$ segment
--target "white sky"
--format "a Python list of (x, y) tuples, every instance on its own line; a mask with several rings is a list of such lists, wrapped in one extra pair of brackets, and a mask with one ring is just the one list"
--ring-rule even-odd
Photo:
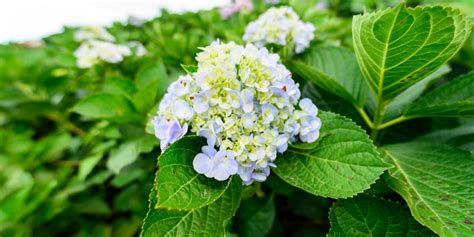
[(0, 7), (0, 43), (4, 43), (10, 41), (21, 41), (35, 39), (60, 31), (64, 25), (107, 25), (115, 21), (125, 21), (129, 15), (132, 15), (147, 19), (157, 16), (160, 8), (166, 8), (173, 12), (192, 11), (203, 9), (208, 9), (229, 4), (231, 0), (120, 0), (12, 0), (2, 0)]

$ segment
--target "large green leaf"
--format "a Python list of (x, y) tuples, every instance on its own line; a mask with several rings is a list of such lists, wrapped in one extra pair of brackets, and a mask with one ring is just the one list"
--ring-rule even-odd
[(382, 150), (387, 161), (396, 166), (389, 170), (389, 175), (386, 180), (388, 185), (405, 199), (411, 210), (412, 215), (420, 222), (428, 227), (441, 236), (472, 236), (474, 232), (474, 155), (469, 152), (439, 144), (417, 143), (407, 143), (384, 146)]
[(123, 96), (110, 94), (106, 93), (101, 93), (97, 94), (91, 95), (78, 102), (72, 109), (73, 111), (87, 117), (99, 119), (109, 119), (126, 122), (135, 121), (139, 120), (135, 106), (127, 98)]
[(426, 116), (455, 117), (460, 116), (474, 116), (474, 72), (462, 76), (436, 89), (427, 95), (422, 97), (408, 108), (405, 116), (415, 116), (413, 117)]
[(323, 47), (321, 48), (315, 48), (303, 56), (302, 60), (294, 61), (288, 65), (292, 70), (306, 80), (314, 83), (319, 87), (325, 90), (343, 98), (350, 102), (359, 106), (363, 105), (367, 96), (368, 88), (367, 84), (362, 78), (355, 56), (351, 51), (343, 48), (329, 47)]
[(175, 79), (174, 77), (167, 75), (166, 68), (162, 62), (159, 59), (158, 61), (142, 66), (137, 73), (135, 82), (138, 89), (138, 92), (133, 95), (133, 101), (136, 106), (141, 111), (146, 113), (155, 106), (157, 101), (165, 94), (168, 87)]
[(402, 236), (435, 236), (435, 234), (425, 227), (421, 225), (412, 217), (408, 208), (400, 204), (374, 197), (364, 195), (360, 195), (354, 198), (345, 200), (340, 200), (334, 204), (330, 212), (331, 228), (328, 236), (333, 237), (342, 236), (371, 236), (375, 237), (384, 236), (391, 236), (395, 237)]
[[(181, 139), (168, 148), (159, 158), (159, 170), (156, 177), (157, 197), (156, 208), (165, 208), (186, 210), (199, 208), (210, 204), (218, 199), (231, 183), (230, 180), (226, 181), (218, 181), (214, 179), (208, 178), (203, 175), (196, 172), (193, 167), (193, 161), (195, 156), (201, 152), (201, 147), (205, 145), (205, 139), (197, 136), (186, 136)], [(234, 177), (230, 179), (239, 179)]]
[(469, 122), (458, 127), (446, 129), (438, 130), (432, 132), (422, 136), (416, 139), (417, 141), (422, 142), (427, 142), (439, 144), (444, 144), (456, 147), (461, 149), (469, 150), (474, 153), (474, 122)]
[(273, 224), (275, 217), (276, 212), (275, 209), (275, 205), (273, 195), (263, 198), (259, 198), (255, 196), (246, 200), (242, 201), (237, 214), (236, 219), (237, 221), (235, 226), (239, 229), (239, 236), (244, 237), (253, 237), (266, 236), (270, 230)]
[(419, 81), (398, 95), (386, 106), (384, 116), (385, 119), (388, 120), (392, 119), (404, 113), (409, 106), (417, 99), (421, 96), (426, 89), (437, 79), (443, 75), (451, 71), (450, 66), (445, 65), (440, 68), (427, 77)]
[(240, 203), (240, 198), (242, 185), (240, 179), (236, 178), (230, 182), (228, 187), (225, 191), (216, 201), (209, 205), (204, 207), (186, 211), (162, 209), (153, 209), (156, 205), (156, 187), (154, 187), (150, 195), (150, 208), (144, 221), (141, 236), (145, 237), (168, 236), (187, 236), (191, 237), (198, 236), (225, 236), (225, 227), (229, 221), (234, 215)]
[(356, 55), (363, 75), (378, 98), (385, 100), (389, 100), (418, 81), (424, 78), (433, 72), (447, 61), (460, 49), (470, 33), (470, 20), (458, 10), (438, 6), (428, 7), (407, 8), (403, 3), (396, 7), (373, 13), (355, 16), (353, 20), (353, 38)]
[(282, 155), (276, 159), (276, 167), (272, 170), (289, 184), (300, 188), (315, 195), (334, 198), (345, 198), (353, 196), (369, 188), (387, 168), (388, 164), (384, 163), (381, 159), (375, 147), (365, 131), (348, 119), (333, 113), (322, 111), (319, 115), (322, 121), (321, 136), (319, 140), (311, 144), (297, 144), (292, 146)]

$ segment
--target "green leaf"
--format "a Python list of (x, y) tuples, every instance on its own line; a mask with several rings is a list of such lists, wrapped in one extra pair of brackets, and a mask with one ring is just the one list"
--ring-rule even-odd
[(386, 180), (388, 185), (405, 199), (415, 219), (441, 236), (472, 236), (474, 232), (474, 178), (474, 155), (469, 152), (439, 144), (415, 143), (407, 143), (384, 146), (382, 150), (386, 160), (396, 166), (389, 170), (389, 175)]
[(431, 132), (416, 139), (416, 141), (422, 142), (426, 142), (440, 144), (444, 144), (456, 147), (460, 149), (468, 150), (474, 153), (474, 122), (470, 122), (465, 124), (458, 127), (447, 129), (439, 130)]
[(102, 90), (107, 93), (119, 95), (130, 96), (136, 93), (137, 89), (133, 81), (120, 77), (116, 76), (107, 77), (103, 85)]
[(421, 80), (398, 95), (386, 106), (384, 116), (385, 120), (389, 120), (394, 118), (404, 113), (406, 110), (415, 100), (419, 98), (428, 87), (441, 76), (452, 71), (448, 65), (444, 65), (433, 73), (427, 77)]
[[(205, 139), (197, 136), (186, 136), (181, 139), (165, 150), (165, 152), (158, 158), (159, 168), (156, 179), (157, 191), (157, 200), (155, 208), (165, 208), (186, 210), (199, 208), (210, 204), (217, 200), (228, 187), (231, 182), (230, 180), (224, 181), (218, 181), (207, 177), (196, 172), (193, 167), (193, 161), (196, 155), (201, 152), (201, 147), (205, 145)], [(239, 179), (234, 177), (233, 179)]]
[(367, 84), (362, 78), (355, 56), (351, 51), (343, 48), (329, 47), (323, 47), (321, 48), (316, 48), (305, 54), (301, 60), (291, 62), (289, 66), (294, 72), (306, 80), (315, 83), (317, 86), (346, 100), (361, 107), (364, 103), (367, 96), (368, 88)]
[(84, 116), (96, 119), (109, 119), (126, 122), (129, 121), (136, 121), (140, 119), (136, 116), (137, 111), (133, 104), (126, 98), (122, 96), (109, 94), (105, 93), (98, 93), (100, 94), (91, 95), (85, 98), (76, 104), (71, 110), (75, 112)]
[(362, 72), (370, 87), (380, 100), (389, 100), (415, 83), (429, 75), (449, 60), (460, 49), (470, 33), (470, 20), (458, 10), (439, 6), (427, 7), (407, 8), (403, 3), (394, 8), (367, 14), (355, 16), (353, 20), (353, 38), (356, 55)]
[(321, 136), (315, 143), (309, 144), (297, 144), (292, 146), (276, 160), (276, 167), (272, 170), (285, 181), (290, 184), (315, 195), (334, 198), (345, 198), (353, 196), (369, 188), (387, 168), (389, 166), (381, 160), (375, 147), (365, 131), (348, 119), (333, 113), (321, 111), (319, 115), (322, 121)]
[(411, 116), (418, 117), (422, 116), (441, 117), (452, 117), (465, 116), (474, 117), (474, 71), (465, 75), (461, 76), (434, 90), (421, 98), (410, 106), (405, 116)]
[(237, 222), (236, 226), (238, 227), (239, 231), (239, 236), (244, 237), (253, 237), (266, 236), (270, 230), (273, 224), (275, 217), (276, 212), (275, 207), (273, 195), (265, 198), (259, 198), (255, 196), (249, 199), (242, 201), (237, 214), (236, 218)]
[(334, 204), (330, 211), (331, 228), (328, 237), (345, 236), (372, 236), (376, 237), (381, 236), (435, 236), (433, 232), (419, 224), (411, 215), (407, 207), (397, 203), (370, 196), (362, 195), (357, 196), (357, 197), (345, 200), (340, 200)]
[(101, 159), (103, 156), (102, 152), (97, 154), (94, 154), (87, 157), (82, 160), (79, 167), (78, 176), (77, 176), (80, 181), (84, 181), (87, 176), (91, 173), (94, 168)]
[(155, 106), (158, 100), (165, 94), (168, 87), (174, 80), (175, 78), (168, 75), (166, 69), (164, 65), (160, 60), (151, 64), (146, 65), (141, 68), (137, 74), (136, 79), (136, 84), (139, 90), (133, 97), (133, 101), (137, 108), (141, 111), (146, 113)]
[[(156, 82), (157, 81), (165, 81), (168, 77), (168, 75), (166, 71), (166, 67), (164, 65), (161, 61), (158, 61), (153, 63), (144, 66), (140, 68), (136, 76), (136, 78), (135, 83), (138, 89), (143, 89), (147, 87), (152, 83)], [(165, 88), (167, 88), (167, 85), (161, 85)]]
[(233, 178), (225, 192), (214, 202), (210, 205), (195, 209), (185, 211), (162, 209), (153, 209), (156, 204), (156, 186), (150, 195), (150, 209), (144, 221), (141, 237), (170, 236), (225, 236), (225, 228), (227, 224), (234, 215), (240, 203), (240, 198), (242, 186), (241, 180), (237, 178)]
[(329, 199), (318, 196), (313, 195), (302, 190), (298, 190), (291, 195), (287, 197), (287, 203), (288, 207), (292, 214), (310, 219), (314, 221), (320, 221), (324, 222), (327, 221), (327, 216), (329, 208), (331, 202)]
[(181, 64), (181, 66), (186, 73), (191, 74), (197, 72), (198, 68), (198, 66), (194, 65), (187, 65)]
[(106, 164), (107, 168), (117, 174), (125, 167), (133, 163), (138, 157), (140, 153), (145, 152), (150, 152), (155, 144), (157, 139), (146, 137), (143, 138), (127, 141), (123, 143), (117, 148), (111, 151), (108, 159)]

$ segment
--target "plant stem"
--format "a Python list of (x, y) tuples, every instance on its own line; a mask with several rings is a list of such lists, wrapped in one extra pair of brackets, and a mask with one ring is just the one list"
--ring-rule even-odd
[(381, 124), (377, 127), (379, 130), (384, 129), (388, 127), (392, 126), (399, 123), (410, 119), (410, 117), (406, 117), (402, 115), (402, 116), (399, 117), (391, 120), (387, 122)]
[(68, 130), (75, 134), (80, 136), (84, 136), (88, 134), (83, 130), (72, 123), (66, 119), (56, 114), (48, 114), (47, 117), (48, 118), (62, 125)]
[(369, 127), (369, 128), (373, 129), (374, 125), (367, 113), (365, 111), (363, 107), (360, 107), (356, 106), (356, 108), (359, 113)]
[(381, 96), (378, 96), (376, 110), (374, 115), (373, 126), (371, 133), (371, 136), (375, 143), (376, 143), (379, 135), (380, 130), (381, 130), (379, 126), (383, 121), (385, 109), (385, 106)]

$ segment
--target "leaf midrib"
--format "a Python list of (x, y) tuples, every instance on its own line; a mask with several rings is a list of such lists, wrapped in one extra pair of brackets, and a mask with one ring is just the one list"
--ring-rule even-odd
[[(377, 95), (379, 103), (381, 103), (382, 99), (383, 86), (385, 70), (386, 59), (388, 51), (389, 42), (391, 38), (393, 29), (395, 25), (396, 20), (398, 17), (402, 7), (398, 7), (398, 11), (397, 11), (389, 30), (387, 38), (384, 47), (384, 53), (382, 59), (382, 64), (380, 68), (379, 80), (378, 85), (377, 91)], [(373, 24), (372, 27), (374, 26)]]

